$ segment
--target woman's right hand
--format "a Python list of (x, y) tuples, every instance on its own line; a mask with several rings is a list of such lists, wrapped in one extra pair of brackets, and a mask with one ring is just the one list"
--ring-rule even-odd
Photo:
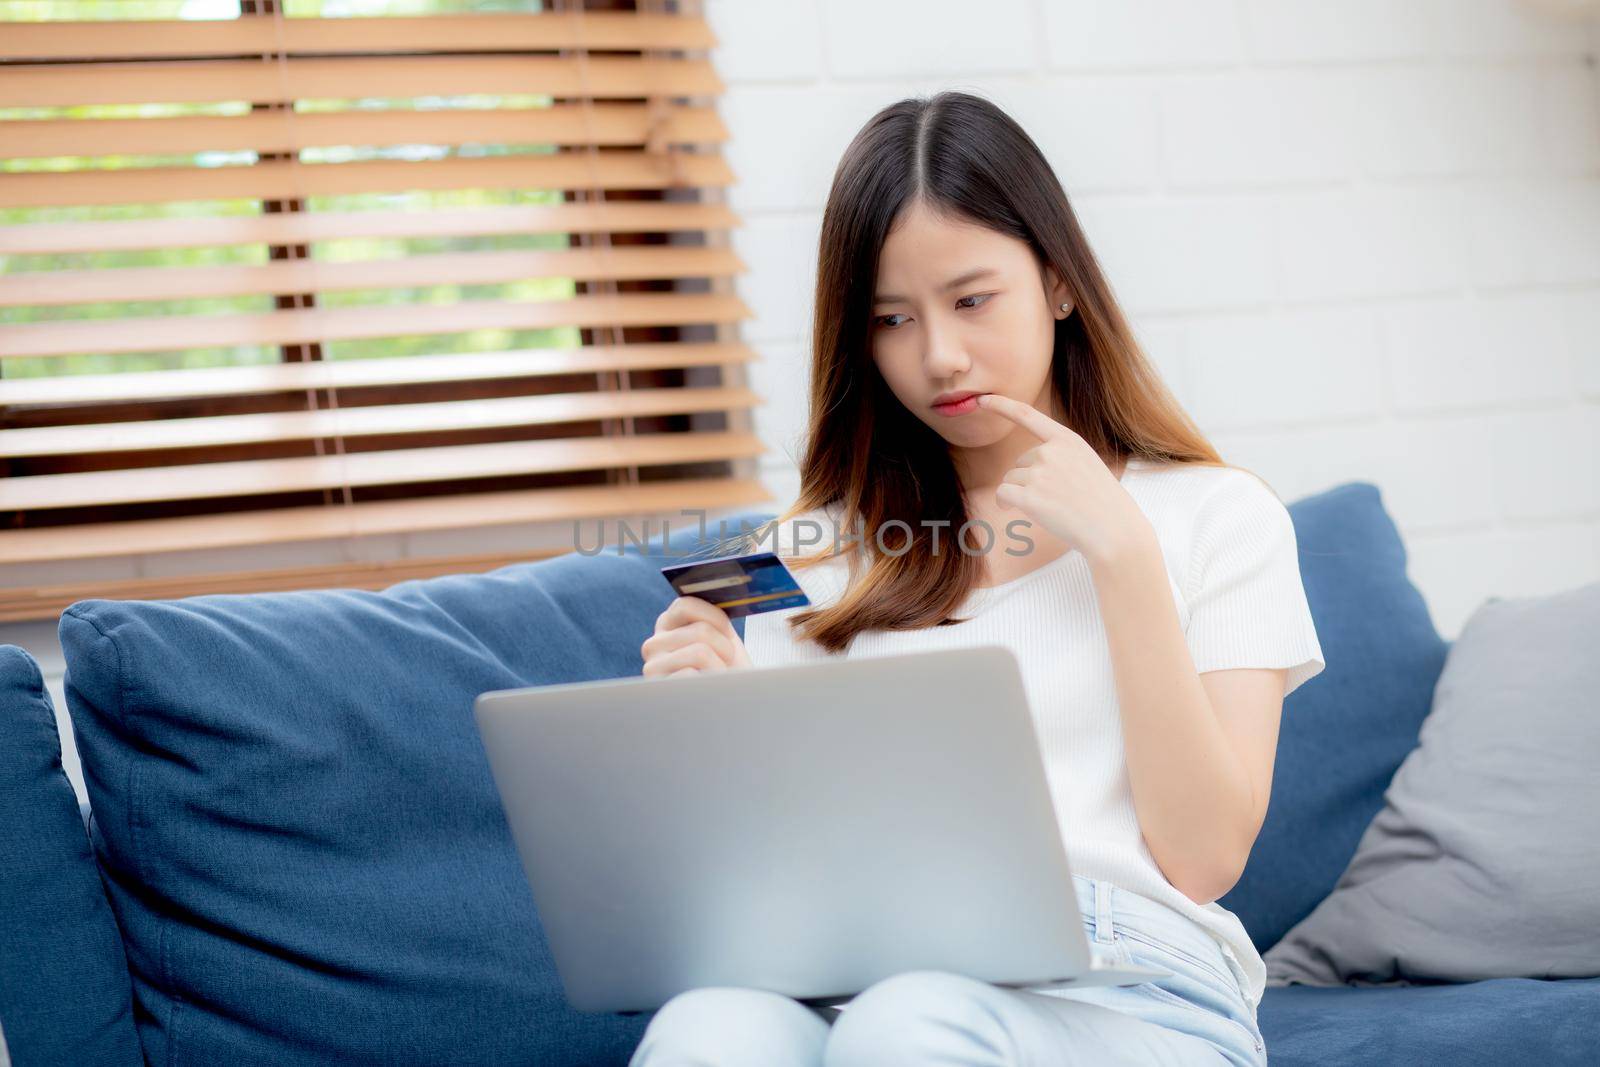
[(698, 597), (679, 596), (657, 617), (654, 634), (641, 645), (641, 653), (644, 660), (643, 675), (667, 677), (683, 673), (700, 673), (752, 667), (751, 660), (728, 615), (721, 609)]

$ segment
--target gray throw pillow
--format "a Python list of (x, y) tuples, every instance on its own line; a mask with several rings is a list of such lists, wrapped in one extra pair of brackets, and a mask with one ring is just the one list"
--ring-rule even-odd
[(1451, 647), (1416, 747), (1401, 764), (1385, 794), (1384, 806), (1365, 831), (1350, 863), (1330, 895), (1264, 955), (1270, 985), (1367, 985), (1435, 981), (1462, 982), (1504, 977), (1565, 978), (1600, 976), (1600, 654), (1600, 587), (1600, 582), (1544, 597), (1491, 598), (1478, 608)]

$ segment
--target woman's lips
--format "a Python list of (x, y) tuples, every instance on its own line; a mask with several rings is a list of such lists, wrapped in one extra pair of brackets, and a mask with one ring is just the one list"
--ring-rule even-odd
[(977, 397), (985, 394), (975, 394), (962, 400), (947, 404), (937, 404), (933, 405), (935, 411), (942, 415), (952, 417), (963, 415), (977, 410)]

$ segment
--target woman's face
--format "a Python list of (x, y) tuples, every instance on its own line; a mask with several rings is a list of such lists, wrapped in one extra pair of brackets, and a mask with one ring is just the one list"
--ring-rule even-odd
[(1051, 379), (1056, 322), (1066, 317), (1059, 305), (1073, 301), (1053, 270), (1042, 271), (1028, 244), (979, 225), (937, 216), (918, 198), (901, 212), (880, 250), (870, 332), (871, 355), (884, 380), (902, 404), (946, 439), (967, 487), (997, 483), (1016, 454), (1038, 442), (1012, 422), (971, 402), (939, 408), (934, 401), (947, 393), (1001, 393), (1058, 418)]

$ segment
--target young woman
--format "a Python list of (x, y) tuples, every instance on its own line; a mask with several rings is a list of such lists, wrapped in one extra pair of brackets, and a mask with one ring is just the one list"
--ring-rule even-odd
[(829, 1014), (767, 990), (707, 987), (676, 996), (654, 1015), (630, 1067), (701, 1064), (723, 1067), (1265, 1063), (1256, 1015), (1266, 969), (1238, 918), (1215, 901), (1237, 882), (1267, 810), (1283, 698), (1325, 667), (1300, 577), (1294, 527), (1281, 499), (1257, 476), (1222, 462), (1143, 357), (1047, 160), (1016, 122), (982, 97), (950, 92), (889, 105), (861, 129), (839, 164), (823, 217), (815, 307), (810, 424), (797, 503), (776, 520), (779, 545), (814, 604), (747, 618), (742, 642), (725, 614), (695, 597), (673, 600), (642, 647), (648, 676), (1002, 643), (1020, 662), (1077, 891), (1076, 904), (1096, 949), (1122, 961), (1166, 967), (1173, 976), (1133, 986), (1056, 991), (1007, 989), (955, 973), (918, 970), (885, 978)]

